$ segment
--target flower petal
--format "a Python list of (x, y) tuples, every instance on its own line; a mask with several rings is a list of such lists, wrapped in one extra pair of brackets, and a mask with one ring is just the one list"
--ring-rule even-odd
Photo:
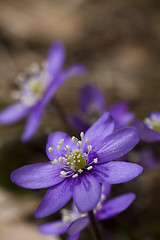
[(116, 103), (110, 107), (109, 111), (113, 118), (115, 122), (116, 126), (116, 128), (118, 128), (126, 126), (132, 121), (134, 117), (134, 113), (129, 111), (129, 106), (128, 102), (124, 101), (121, 101)]
[(67, 239), (68, 240), (78, 240), (80, 235), (80, 233), (78, 233), (74, 235), (69, 235)]
[(137, 128), (139, 131), (141, 140), (145, 142), (151, 143), (150, 142), (160, 141), (160, 132), (154, 130), (149, 128), (149, 127), (140, 120), (136, 120), (133, 124), (133, 126)]
[(0, 124), (10, 124), (15, 122), (18, 121), (24, 117), (29, 113), (31, 109), (30, 107), (26, 107), (26, 106), (19, 102), (20, 103), (17, 103), (8, 107), (0, 112)]
[(96, 122), (96, 123), (91, 126), (87, 131), (85, 134), (84, 139), (84, 148), (87, 148), (86, 139), (88, 138), (93, 148), (93, 151), (97, 151), (101, 146), (101, 145), (105, 143), (103, 143), (105, 138), (113, 132), (114, 128), (114, 123), (112, 118), (109, 112), (105, 112)]
[(65, 179), (64, 181), (49, 189), (42, 200), (35, 213), (35, 217), (38, 218), (46, 217), (47, 216), (54, 213), (64, 206), (71, 198), (72, 196), (72, 187), (71, 182), (68, 178), (67, 180)]
[(85, 213), (83, 212), (87, 212), (95, 208), (99, 201), (101, 196), (101, 188), (100, 184), (95, 177), (94, 177), (90, 174), (86, 174), (82, 176), (80, 176), (78, 177), (77, 182), (78, 183), (73, 186), (73, 197), (74, 203), (79, 211)]
[(32, 112), (27, 121), (26, 126), (21, 139), (24, 142), (26, 142), (31, 139), (31, 138), (35, 133), (39, 126), (42, 119), (43, 114), (44, 110), (43, 106), (39, 104), (38, 106), (35, 106)]
[(57, 76), (53, 80), (49, 85), (44, 95), (42, 100), (41, 101), (43, 105), (46, 105), (51, 99), (60, 86), (65, 82), (68, 78), (78, 74), (83, 74), (87, 72), (86, 67), (85, 67), (82, 65), (73, 65), (73, 66), (66, 70), (62, 72)]
[(48, 187), (53, 186), (63, 181), (65, 179), (61, 178), (60, 177), (60, 169), (58, 169), (50, 163), (36, 163), (38, 164), (33, 164), (22, 167), (14, 171), (11, 175), (11, 180), (18, 185), (25, 188), (32, 189), (39, 189)]
[[(64, 143), (65, 145), (69, 145), (72, 150), (72, 147), (76, 147), (76, 145), (72, 142), (72, 138), (70, 136), (63, 132), (54, 132), (54, 133), (49, 135), (48, 140), (46, 147), (46, 152), (49, 159), (53, 161), (55, 159), (55, 155), (57, 158), (63, 155), (63, 153), (59, 150), (57, 149), (57, 145), (59, 145), (59, 141), (62, 139), (64, 139)], [(52, 147), (53, 149), (54, 155), (48, 151), (49, 147)], [(63, 146), (61, 146), (64, 152), (66, 151), (64, 149)]]
[(134, 200), (136, 196), (135, 195), (134, 193), (129, 193), (117, 197), (110, 200), (105, 204), (104, 204), (102, 209), (96, 213), (96, 218), (102, 220), (100, 219), (105, 219), (113, 217), (118, 214), (122, 212), (128, 208)]
[(41, 225), (38, 230), (39, 230), (40, 233), (47, 235), (58, 235), (62, 234), (66, 232), (67, 228), (68, 225), (61, 220), (57, 221), (56, 221)]
[(94, 169), (95, 169), (95, 173), (99, 178), (99, 182), (101, 177), (102, 184), (104, 181), (105, 183), (114, 184), (122, 183), (133, 179), (139, 175), (143, 170), (143, 168), (137, 164), (133, 163), (118, 161), (112, 161), (105, 164), (95, 166)]
[(71, 235), (74, 235), (80, 232), (89, 224), (89, 220), (88, 216), (84, 216), (86, 217), (82, 217), (77, 219), (71, 223), (68, 227), (67, 233)]
[(104, 183), (102, 186), (102, 192), (105, 196), (105, 199), (108, 198), (109, 195), (111, 190), (111, 185), (107, 183)]
[(63, 66), (65, 58), (66, 53), (65, 52), (65, 48), (62, 42), (58, 41), (54, 43), (51, 47), (49, 51), (48, 57), (47, 59), (46, 70), (50, 75), (54, 77), (54, 75), (60, 71)]
[(130, 127), (126, 127), (116, 131), (105, 139), (105, 141), (101, 148), (97, 151), (98, 163), (105, 163), (105, 162), (120, 158), (121, 157), (127, 153), (132, 149), (133, 149), (138, 142), (139, 142), (140, 138), (139, 139), (139, 134), (136, 128)]
[(87, 114), (90, 109), (93, 105), (97, 107), (98, 110), (99, 108), (99, 112), (105, 112), (106, 108), (105, 99), (103, 95), (100, 91), (95, 85), (89, 84), (83, 87), (80, 92), (79, 103), (79, 110), (84, 113)]

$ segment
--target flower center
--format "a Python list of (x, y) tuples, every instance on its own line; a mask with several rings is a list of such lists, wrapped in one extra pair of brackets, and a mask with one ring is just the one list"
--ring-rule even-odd
[(12, 97), (17, 99), (21, 100), (21, 102), (28, 106), (31, 106), (35, 104), (43, 95), (49, 84), (51, 80), (51, 78), (47, 73), (45, 70), (45, 67), (41, 68), (40, 67), (38, 64), (34, 63), (29, 67), (27, 68), (25, 73), (18, 76), (17, 80), (21, 90), (19, 91), (13, 91), (12, 93)]
[(148, 127), (156, 131), (160, 132), (160, 120), (157, 115), (153, 114), (149, 117), (151, 118), (146, 118), (144, 121), (145, 125), (146, 123)]
[(62, 171), (60, 173), (60, 177), (68, 177), (72, 176), (73, 178), (78, 177), (78, 174), (80, 174), (85, 170), (90, 170), (93, 168), (92, 164), (95, 163), (97, 163), (98, 159), (97, 158), (93, 159), (94, 160), (90, 162), (89, 157), (89, 155), (92, 149), (92, 147), (90, 144), (88, 139), (86, 139), (86, 143), (88, 144), (87, 149), (88, 147), (88, 151), (87, 153), (83, 151), (82, 146), (82, 140), (84, 136), (84, 134), (82, 131), (80, 135), (81, 136), (81, 140), (79, 140), (75, 137), (73, 135), (72, 140), (72, 142), (75, 143), (76, 149), (73, 149), (71, 150), (69, 145), (65, 145), (64, 143), (64, 139), (62, 139), (59, 141), (59, 145), (57, 145), (57, 149), (60, 151), (62, 155), (58, 158), (57, 159), (53, 151), (53, 148), (51, 147), (48, 148), (49, 152), (53, 154), (55, 158), (53, 162), (52, 160), (52, 165), (55, 166), (60, 167)]

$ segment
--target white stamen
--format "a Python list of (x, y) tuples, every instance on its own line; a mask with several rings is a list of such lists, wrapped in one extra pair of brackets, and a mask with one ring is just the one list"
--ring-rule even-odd
[(87, 137), (86, 142), (87, 143), (89, 144), (89, 139)]
[(84, 135), (84, 133), (82, 131), (80, 134), (81, 139), (83, 139)]
[(59, 161), (62, 165), (63, 161), (63, 157), (59, 157)]
[(55, 158), (54, 161), (52, 163), (53, 166), (56, 166), (58, 162), (57, 158), (56, 160)]
[(91, 166), (87, 167), (87, 170), (91, 170), (93, 167), (94, 166)]
[(78, 174), (77, 173), (73, 175), (72, 178), (74, 178), (78, 177)]
[(53, 148), (51, 147), (48, 148), (49, 153), (53, 153)]
[(64, 139), (61, 139), (59, 142), (60, 145), (63, 145), (64, 143)]
[(80, 169), (77, 171), (81, 174), (83, 171), (84, 170)]
[(98, 158), (95, 158), (93, 162), (96, 163), (98, 162)]
[(60, 150), (61, 150), (61, 146), (59, 145), (57, 145), (57, 149)]

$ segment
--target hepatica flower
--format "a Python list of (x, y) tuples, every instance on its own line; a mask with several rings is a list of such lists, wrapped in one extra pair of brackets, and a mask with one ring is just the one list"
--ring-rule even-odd
[(145, 142), (149, 142), (160, 141), (160, 113), (158, 112), (151, 112), (148, 117), (143, 120), (145, 121), (137, 120), (133, 123), (133, 126), (137, 128), (139, 130), (140, 134), (141, 140)]
[(159, 162), (151, 148), (147, 147), (144, 147), (146, 148), (141, 149), (138, 154), (138, 163), (143, 166), (144, 169), (146, 170), (150, 170), (156, 168), (158, 166)]
[[(67, 233), (69, 234), (68, 240), (73, 239), (71, 240), (75, 240), (78, 239), (82, 230), (88, 225), (89, 225), (89, 219), (87, 215), (88, 214), (82, 214), (78, 212), (75, 206), (73, 206), (71, 211), (66, 209), (62, 209), (62, 220), (60, 220), (41, 225), (39, 228), (40, 233), (47, 235), (57, 235)], [(135, 194), (133, 193), (124, 194), (107, 201), (108, 196), (109, 194), (109, 190), (106, 195), (105, 192), (102, 193), (100, 202), (98, 204), (94, 210), (96, 220), (101, 220), (111, 218), (115, 216), (128, 208), (135, 198)], [(108, 188), (108, 185), (105, 187)]]
[(80, 134), (81, 140), (79, 140), (75, 137), (71, 137), (62, 132), (55, 132), (49, 136), (46, 149), (48, 157), (51, 161), (48, 163), (42, 163), (25, 166), (13, 172), (11, 176), (12, 181), (22, 187), (33, 189), (37, 189), (50, 187), (36, 211), (35, 217), (39, 218), (47, 216), (55, 212), (61, 208), (72, 198), (78, 210), (83, 213), (87, 212), (96, 207), (101, 197), (101, 183), (115, 184), (128, 181), (139, 175), (142, 171), (142, 167), (136, 164), (120, 161), (112, 161), (122, 156), (131, 150), (139, 141), (139, 137), (137, 129), (132, 127), (126, 127), (113, 132), (114, 128), (114, 123), (110, 115), (107, 111), (101, 117), (93, 126), (89, 128), (85, 134), (83, 133)]
[(85, 72), (86, 70), (84, 66), (79, 65), (75, 65), (64, 71), (61, 70), (64, 63), (65, 55), (65, 50), (63, 44), (60, 42), (55, 42), (51, 48), (49, 52), (48, 57), (44, 66), (42, 70), (36, 65), (31, 65), (28, 72), (27, 72), (26, 76), (21, 77), (21, 90), (13, 95), (20, 100), (15, 104), (11, 106), (0, 112), (0, 124), (10, 124), (15, 122), (19, 120), (28, 115), (28, 120), (22, 137), (22, 141), (26, 141), (30, 139), (36, 131), (41, 121), (44, 111), (45, 106), (51, 99), (57, 90), (64, 82), (67, 78), (73, 75)]
[(107, 108), (106, 103), (105, 97), (104, 96), (101, 92), (95, 85), (89, 84), (83, 87), (80, 92), (79, 100), (78, 105), (78, 110), (77, 115), (70, 115), (68, 118), (71, 125), (75, 127), (78, 131), (82, 131), (84, 132), (108, 109), (114, 120), (116, 129), (122, 127), (126, 126), (133, 120), (134, 116), (133, 112), (130, 112), (128, 103), (125, 101), (120, 101)]

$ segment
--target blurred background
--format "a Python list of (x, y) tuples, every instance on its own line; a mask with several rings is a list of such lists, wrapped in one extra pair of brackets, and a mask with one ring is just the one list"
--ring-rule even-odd
[[(130, 102), (131, 110), (135, 111), (137, 118), (144, 119), (151, 110), (160, 110), (160, 79), (160, 60), (160, 0), (126, 0), (120, 1), (110, 0), (5, 0), (0, 0), (0, 110), (13, 103), (12, 93), (17, 87), (15, 80), (18, 73), (22, 71), (33, 62), (41, 62), (45, 60), (48, 49), (51, 43), (58, 39), (64, 42), (68, 53), (64, 68), (76, 63), (84, 63), (90, 71), (85, 77), (77, 76), (68, 80), (58, 91), (55, 97), (67, 113), (75, 113), (77, 106), (78, 91), (86, 82), (96, 83), (105, 96), (108, 105), (118, 100), (126, 100)], [(52, 106), (48, 106), (40, 128), (32, 140), (25, 144), (20, 143), (20, 139), (25, 123), (25, 119), (13, 125), (0, 126), (0, 167), (1, 171), (0, 178), (0, 240), (25, 240), (32, 239), (45, 240), (54, 238), (40, 235), (37, 231), (37, 225), (51, 219), (51, 217), (40, 220), (34, 219), (34, 212), (44, 192), (38, 191), (24, 190), (10, 182), (10, 173), (20, 166), (30, 163), (48, 161), (45, 151), (47, 135), (52, 131), (65, 129), (55, 110)], [(110, 235), (110, 239), (135, 240), (160, 240), (160, 167), (155, 169), (144, 172), (139, 178), (129, 183), (115, 187), (115, 192), (120, 194), (127, 190), (137, 192), (137, 199), (127, 212), (120, 215), (120, 219), (112, 219), (103, 223)], [(57, 212), (52, 219), (59, 216)]]

